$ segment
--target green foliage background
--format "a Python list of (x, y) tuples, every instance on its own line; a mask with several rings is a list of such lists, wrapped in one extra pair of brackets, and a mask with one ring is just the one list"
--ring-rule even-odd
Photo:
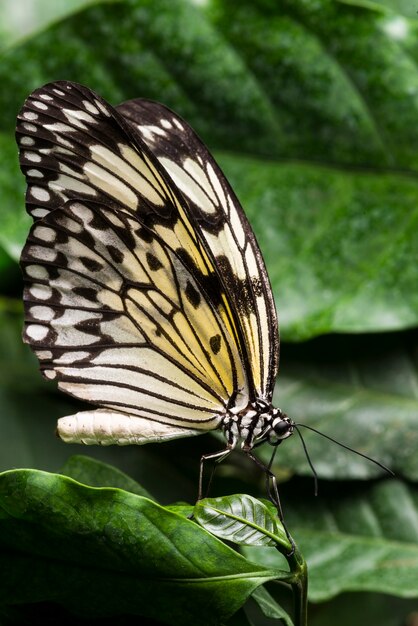
[[(24, 211), (24, 181), (19, 171), (13, 134), (16, 115), (27, 94), (49, 80), (64, 79), (85, 83), (114, 104), (140, 96), (162, 101), (185, 117), (213, 151), (242, 202), (254, 228), (270, 274), (280, 319), (282, 342), (281, 368), (275, 402), (296, 420), (310, 424), (392, 467), (398, 479), (386, 480), (377, 467), (313, 435), (305, 438), (321, 480), (319, 497), (314, 499), (309, 470), (296, 436), (279, 448), (276, 464), (288, 526), (309, 561), (312, 626), (339, 624), (402, 626), (418, 609), (418, 353), (417, 346), (418, 302), (416, 253), (418, 234), (418, 7), (408, 0), (326, 0), (190, 1), (182, 0), (69, 1), (35, 0), (30, 4), (7, 0), (0, 5), (0, 197), (0, 361), (0, 469), (29, 468), (58, 472), (72, 452), (85, 453), (85, 448), (67, 446), (53, 437), (56, 418), (81, 408), (41, 379), (35, 359), (21, 342), (21, 281), (17, 263), (30, 221)], [(4, 563), (0, 600), (7, 623), (18, 623), (28, 606), (43, 599), (62, 610), (105, 620), (117, 610), (127, 615), (140, 613), (141, 596), (136, 575), (141, 559), (122, 569), (124, 584), (117, 589), (124, 598), (117, 609), (103, 592), (106, 567), (111, 571), (106, 582), (110, 589), (121, 566), (98, 557), (97, 546), (70, 544), (46, 576), (46, 565), (69, 535), (62, 522), (64, 498), (93, 498), (92, 525), (108, 503), (49, 474), (6, 474), (2, 476), (0, 520)], [(212, 436), (140, 448), (89, 449), (89, 454), (128, 473), (132, 481), (113, 470), (77, 459), (64, 467), (62, 473), (92, 487), (113, 486), (144, 496), (139, 483), (165, 505), (181, 499), (194, 503), (200, 454), (220, 447)], [(212, 490), (214, 494), (240, 492), (264, 495), (260, 474), (238, 454), (220, 468)], [(77, 604), (81, 587), (73, 587), (75, 600), (68, 604), (53, 583), (65, 575), (72, 581), (97, 580), (97, 587)], [(271, 553), (252, 547), (245, 554), (266, 579), (274, 565)], [(55, 524), (43, 527), (39, 537), (26, 517), (28, 502), (37, 502), (35, 523), (56, 513)], [(252, 607), (237, 623), (268, 624)], [(148, 616), (170, 623), (186, 623), (184, 615), (170, 618), (164, 611)], [(119, 493), (118, 506), (125, 516), (131, 495)], [(89, 558), (98, 564), (94, 576), (85, 572)], [(74, 563), (73, 553), (84, 549), (89, 556)], [(91, 605), (101, 588), (101, 608)], [(225, 597), (237, 599), (236, 590), (228, 590)], [(205, 574), (216, 577), (216, 563)]]

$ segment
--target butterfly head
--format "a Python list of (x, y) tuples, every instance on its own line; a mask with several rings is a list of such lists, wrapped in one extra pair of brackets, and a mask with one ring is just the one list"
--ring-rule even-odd
[(294, 428), (294, 423), (287, 415), (277, 408), (273, 408), (271, 411), (271, 415), (269, 427), (265, 433), (265, 438), (267, 442), (274, 446), (279, 445), (283, 440), (292, 435)]

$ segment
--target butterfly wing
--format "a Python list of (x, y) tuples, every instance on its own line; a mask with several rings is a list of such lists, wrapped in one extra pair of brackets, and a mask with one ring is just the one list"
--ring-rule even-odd
[[(246, 407), (249, 397), (249, 386), (237, 338), (236, 323), (227, 304), (227, 297), (217, 272), (184, 209), (184, 202), (175, 185), (135, 130), (114, 109), (88, 89), (72, 83), (60, 82), (47, 85), (29, 96), (18, 118), (17, 135), (22, 169), (28, 181), (27, 210), (36, 219), (21, 256), (25, 282), (25, 340), (35, 350), (46, 378), (56, 378), (63, 391), (101, 407), (100, 416), (117, 415), (151, 421), (167, 426), (164, 436), (186, 429), (211, 429), (219, 425), (227, 406)], [(78, 425), (71, 424), (69, 440), (80, 440), (80, 434), (96, 430), (80, 418)], [(129, 443), (114, 426), (111, 438), (104, 431), (95, 440)]]
[(278, 366), (279, 346), (277, 317), (269, 280), (261, 254), (252, 229), (230, 185), (208, 150), (190, 126), (181, 118), (162, 104), (140, 99), (125, 102), (117, 108), (140, 132), (144, 140), (187, 200), (197, 229), (205, 244), (222, 280), (229, 304), (234, 310), (245, 348), (251, 380), (256, 397), (271, 400)]

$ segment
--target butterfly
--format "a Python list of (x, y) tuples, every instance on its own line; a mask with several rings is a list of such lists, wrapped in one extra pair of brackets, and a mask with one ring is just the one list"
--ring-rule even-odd
[(21, 265), (24, 277), (25, 327), (23, 337), (38, 357), (42, 374), (66, 393), (93, 404), (93, 409), (58, 419), (58, 435), (63, 441), (90, 444), (139, 444), (201, 434), (214, 429), (223, 431), (227, 449), (210, 457), (220, 456), (239, 446), (252, 458), (252, 449), (264, 441), (276, 445), (293, 433), (294, 422), (271, 404), (279, 357), (278, 322), (269, 279), (254, 233), (231, 187), (206, 147), (186, 121), (162, 104), (144, 99), (131, 100), (114, 108), (87, 87), (60, 80), (33, 91), (18, 116), (16, 135), (20, 151), (20, 164), (27, 181), (26, 206), (34, 221), (22, 252)]

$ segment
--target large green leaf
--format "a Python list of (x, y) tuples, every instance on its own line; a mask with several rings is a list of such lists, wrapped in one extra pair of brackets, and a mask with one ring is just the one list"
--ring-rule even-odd
[[(418, 487), (409, 487), (397, 480), (387, 480), (372, 486), (347, 485), (332, 489), (315, 500), (303, 491), (289, 493), (286, 509), (286, 521), (308, 563), (309, 579), (309, 596), (312, 601), (323, 601), (344, 591), (373, 591), (391, 594), (406, 598), (418, 597)], [(263, 548), (244, 547), (243, 551), (248, 557), (268, 567), (273, 563), (272, 554)]]
[(128, 613), (159, 619), (169, 624), (216, 624), (232, 615), (259, 585), (276, 577), (276, 570), (252, 564), (194, 523), (160, 506), (148, 499), (117, 489), (87, 487), (66, 477), (33, 470), (18, 470), (3, 473), (0, 477), (0, 544), (3, 550), (0, 577), (0, 606), (50, 600), (60, 604), (79, 615), (92, 616), (118, 615)]
[[(15, 161), (12, 135), (16, 113), (30, 90), (51, 79), (62, 78), (84, 82), (115, 103), (140, 95), (163, 101), (186, 117), (220, 158), (254, 224), (266, 258), (282, 322), (282, 337), (297, 340), (328, 332), (400, 329), (417, 323), (416, 267), (413, 260), (417, 242), (417, 155), (418, 21), (386, 10), (374, 2), (342, 2), (295, 0), (251, 2), (210, 1), (200, 6), (190, 0), (128, 0), (123, 3), (97, 3), (5, 52), (1, 61), (0, 128), (5, 164), (0, 184), (3, 198), (1, 247), (15, 259), (27, 233), (27, 220), (23, 215), (23, 182)], [(401, 4), (387, 0), (383, 4), (403, 12)]]

